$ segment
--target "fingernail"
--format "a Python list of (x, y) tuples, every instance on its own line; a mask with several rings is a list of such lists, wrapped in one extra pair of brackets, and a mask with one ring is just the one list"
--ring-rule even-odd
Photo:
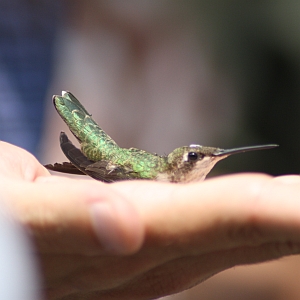
[(98, 202), (90, 204), (90, 208), (92, 222), (96, 234), (104, 250), (108, 252), (115, 253), (120, 253), (124, 252), (120, 235), (117, 226), (118, 222), (115, 218), (115, 213), (112, 206), (107, 202)]

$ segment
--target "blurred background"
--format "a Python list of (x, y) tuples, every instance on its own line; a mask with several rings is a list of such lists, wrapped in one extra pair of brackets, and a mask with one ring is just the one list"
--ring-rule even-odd
[[(51, 98), (53, 94), (60, 94), (62, 90), (69, 90), (80, 100), (101, 126), (121, 147), (135, 147), (160, 154), (165, 154), (182, 145), (197, 144), (226, 148), (272, 143), (281, 145), (278, 149), (250, 153), (234, 156), (219, 163), (215, 169), (215, 174), (250, 171), (265, 172), (273, 175), (299, 173), (300, 163), (298, 152), (300, 141), (298, 137), (300, 109), (300, 2), (291, 0), (229, 1), (127, 0), (99, 1), (1, 0), (0, 8), (0, 139), (20, 146), (30, 151), (44, 163), (50, 163), (66, 161), (59, 147), (59, 131), (69, 132), (53, 108)], [(294, 257), (270, 263), (247, 267), (239, 267), (217, 275), (193, 289), (169, 299), (202, 299), (206, 300), (299, 299), (300, 290), (299, 283), (300, 258)]]

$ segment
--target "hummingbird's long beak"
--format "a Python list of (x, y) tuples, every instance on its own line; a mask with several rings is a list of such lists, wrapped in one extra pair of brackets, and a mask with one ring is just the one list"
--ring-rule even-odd
[(269, 149), (274, 148), (280, 146), (276, 144), (267, 144), (269, 145), (265, 145), (253, 146), (245, 147), (229, 149), (218, 149), (211, 155), (214, 156), (219, 156), (217, 157), (224, 156), (228, 156), (234, 154), (246, 152), (250, 151), (261, 150)]

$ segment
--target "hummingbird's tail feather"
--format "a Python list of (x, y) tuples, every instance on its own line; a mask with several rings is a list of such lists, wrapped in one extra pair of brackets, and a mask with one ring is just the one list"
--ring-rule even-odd
[(62, 91), (62, 97), (63, 97), (69, 100), (71, 105), (71, 102), (74, 106), (74, 107), (78, 109), (84, 113), (88, 115), (91, 115), (88, 112), (75, 96), (70, 92), (68, 91)]
[(54, 95), (53, 98), (53, 103), (57, 111), (61, 117), (68, 126), (71, 131), (77, 139), (81, 142), (84, 138), (82, 130), (86, 122), (86, 117), (90, 117), (90, 122), (98, 126), (91, 117), (91, 116), (74, 95), (69, 92), (62, 91), (62, 96)]
[[(67, 91), (68, 92), (62, 92), (62, 96), (54, 95), (53, 98), (53, 102), (56, 109), (59, 114), (71, 131), (81, 144), (81, 149), (84, 154), (90, 159), (96, 161), (101, 159), (106, 156), (113, 148), (118, 146), (111, 137), (107, 135), (93, 119), (91, 113), (90, 115), (87, 111), (75, 96), (71, 93)], [(94, 150), (97, 149), (96, 153), (95, 155)]]

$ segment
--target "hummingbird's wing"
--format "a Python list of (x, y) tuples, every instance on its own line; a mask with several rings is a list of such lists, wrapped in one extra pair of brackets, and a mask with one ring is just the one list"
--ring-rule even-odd
[(88, 160), (86, 156), (77, 148), (73, 145), (64, 132), (61, 132), (60, 137), (60, 145), (63, 151), (66, 156), (70, 161), (71, 162), (56, 163), (52, 165), (52, 164), (45, 165), (46, 168), (50, 170), (65, 173), (74, 174), (87, 175), (84, 171), (86, 167), (90, 164), (95, 163), (92, 161)]
[(81, 171), (72, 164), (73, 163), (67, 162), (62, 162), (64, 163), (60, 163), (48, 164), (44, 165), (48, 170), (55, 171), (63, 173), (73, 174), (82, 175), (87, 175)]
[(103, 161), (98, 161), (86, 167), (85, 172), (88, 175), (97, 180), (98, 180), (111, 183), (112, 182), (124, 180), (128, 180), (137, 179), (137, 174), (131, 170), (127, 169), (114, 165), (112, 165), (109, 161), (101, 160)]
[(115, 181), (135, 179), (137, 178), (136, 173), (130, 169), (126, 169), (119, 166), (114, 165), (109, 162), (104, 160), (95, 162), (88, 159), (79, 149), (75, 147), (64, 132), (61, 132), (60, 137), (60, 145), (62, 150), (71, 163), (66, 163), (60, 164), (56, 163), (53, 165), (44, 165), (48, 169), (60, 172), (75, 174), (85, 174), (97, 180), (110, 183)]

